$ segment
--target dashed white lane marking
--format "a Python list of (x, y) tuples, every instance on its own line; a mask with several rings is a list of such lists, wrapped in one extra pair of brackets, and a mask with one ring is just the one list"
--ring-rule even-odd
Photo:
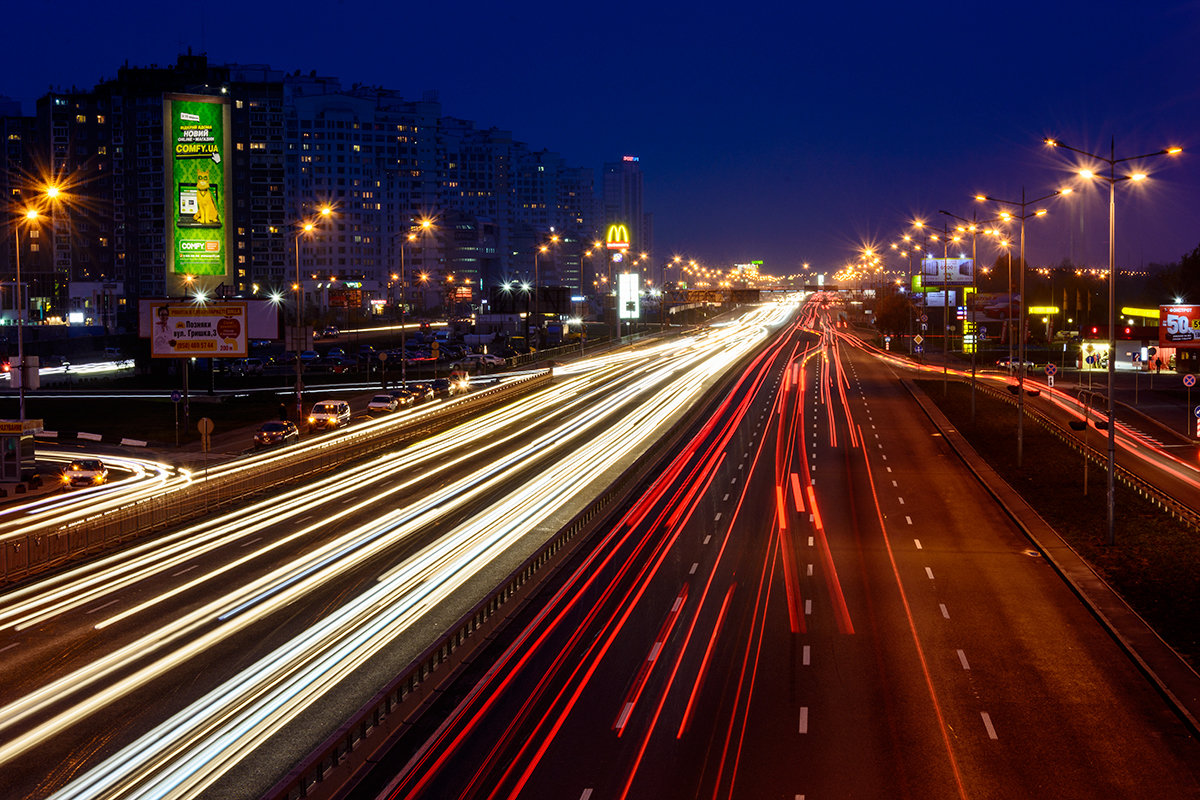
[(723, 497), (723, 502), (726, 501), (728, 501), (730, 495), (728, 494), (730, 493), (725, 493)]
[(805, 615), (807, 616), (811, 615), (812, 611), (812, 599), (805, 599)]
[(812, 547), (814, 543), (814, 537), (810, 536), (809, 538), (808, 536), (808, 547)]
[(704, 543), (706, 545), (710, 543), (711, 539), (711, 535), (707, 535), (703, 541), (703, 545)]
[(981, 716), (990, 739), (997, 740), (998, 737), (989, 716), (988, 712), (981, 712)]
[(804, 734), (808, 733), (808, 707), (806, 706), (800, 708), (799, 725), (799, 733)]
[(807, 569), (806, 570), (807, 576), (812, 576), (814, 567), (811, 563), (807, 565)]
[(908, 525), (912, 525), (913, 523), (910, 516), (906, 515), (905, 518), (906, 522)]
[(896, 480), (892, 480), (892, 483), (893, 487), (898, 487), (898, 483)]
[(699, 565), (698, 562), (694, 562), (689, 571), (690, 576), (695, 574), (697, 570)]
[(182, 575), (188, 572), (198, 568), (199, 565), (194, 564), (172, 574), (172, 577), (177, 577)]
[(898, 500), (901, 505), (905, 504), (904, 501), (903, 497), (898, 496)]
[(115, 604), (119, 601), (120, 598), (116, 598), (104, 604), (89, 610), (85, 613), (90, 614), (97, 612)]
[(721, 517), (721, 512), (717, 512), (714, 518), (714, 522), (719, 521)]
[(934, 576), (930, 567), (926, 567), (925, 570), (927, 575), (930, 580), (934, 580)]
[(950, 617), (948, 610), (944, 603), (943, 604), (939, 604), (939, 608), (943, 617), (948, 620)]
[(626, 702), (616, 723), (615, 727), (619, 729), (623, 728), (634, 705), (630, 702)]
[(923, 549), (922, 545), (919, 539), (914, 539), (915, 546), (917, 550)]
[(810, 665), (810, 645), (804, 645), (802, 649), (802, 665), (806, 666)]
[(957, 652), (960, 662), (964, 670), (971, 670), (965, 653), (962, 649), (958, 649)]
[(890, 466), (886, 468), (887, 472), (890, 473), (892, 472), (892, 468)]
[[(20, 644), (19, 642), (15, 642), (0, 649), (0, 653), (4, 652), (8, 650), (19, 646)], [(807, 651), (807, 646), (805, 648)]]
[(313, 518), (316, 515), (308, 515), (306, 516), (301, 518), (297, 520), (297, 523), (303, 523)]
[(586, 788), (581, 795), (580, 800), (590, 800), (593, 792), (593, 788)]
[(260, 536), (246, 542), (238, 546), (243, 548), (251, 545), (261, 540), (264, 537)]

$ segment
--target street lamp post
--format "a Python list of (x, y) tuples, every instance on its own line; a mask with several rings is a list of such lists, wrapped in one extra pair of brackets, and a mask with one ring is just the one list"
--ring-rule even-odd
[[(27, 369), (25, 363), (23, 327), (24, 327), (24, 308), (20, 259), (20, 243), (19, 239), (20, 221), (18, 220), (14, 225), (15, 265), (15, 286), (16, 300), (15, 307), (17, 318), (18, 370), (19, 418), (22, 424), (22, 431), (26, 415), (26, 405), (25, 401)], [(27, 209), (23, 216), (25, 220), (32, 222), (38, 219), (40, 213), (35, 209)]]
[(1146, 179), (1145, 173), (1135, 172), (1118, 178), (1114, 173), (1117, 164), (1165, 155), (1176, 155), (1183, 151), (1180, 147), (1170, 147), (1154, 152), (1141, 155), (1119, 158), (1115, 157), (1115, 136), (1110, 141), (1110, 155), (1106, 157), (1073, 147), (1059, 140), (1047, 138), (1043, 141), (1049, 146), (1061, 148), (1095, 159), (1108, 165), (1108, 177), (1089, 169), (1079, 170), (1082, 177), (1106, 181), (1109, 185), (1109, 311), (1108, 404), (1109, 408), (1107, 457), (1108, 461), (1107, 492), (1107, 544), (1115, 544), (1115, 405), (1114, 398), (1116, 349), (1116, 311), (1115, 288), (1117, 274), (1115, 262), (1115, 187), (1118, 182), (1129, 180), (1136, 182)]
[(1027, 211), (1029, 206), (1057, 196), (1069, 194), (1073, 191), (1069, 188), (1060, 189), (1033, 200), (1026, 199), (1023, 186), (1020, 201), (1003, 200), (989, 195), (975, 195), (977, 201), (990, 201), (1021, 209), (1019, 214), (1004, 212), (999, 216), (1006, 221), (1014, 218), (1020, 220), (1019, 268), (1020, 322), (1018, 330), (1017, 383), (1017, 465), (1020, 469), (1023, 465), (1023, 444), (1024, 386), (1026, 355), (1026, 330), (1027, 324), (1025, 282), (1026, 263), (1025, 256), (1025, 220), (1032, 217), (1042, 217), (1048, 212), (1044, 209), (1039, 209), (1032, 212)]

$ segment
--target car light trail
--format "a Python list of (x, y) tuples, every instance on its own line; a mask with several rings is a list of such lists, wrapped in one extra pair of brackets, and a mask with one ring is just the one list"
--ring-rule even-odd
[[(708, 329), (682, 341), (601, 356), (560, 371), (567, 379), (527, 400), (521, 407), (485, 415), (407, 449), (213, 519), (0, 598), (0, 625), (29, 627), (162, 573), (205, 560), (205, 556), (281, 521), (322, 511), (321, 519), (292, 531), (283, 540), (252, 544), (232, 562), (202, 569), (184, 584), (161, 592), (96, 624), (101, 631), (123, 623), (184, 592), (194, 592), (243, 564), (368, 508), (391, 509), (370, 522), (341, 532), (323, 546), (240, 586), (215, 594), (180, 616), (161, 620), (156, 631), (95, 657), (94, 661), (0, 708), (0, 764), (4, 764), (146, 684), (186, 664), (190, 658), (282, 610), (355, 564), (362, 563), (504, 484), (509, 486), (535, 455), (550, 465), (519, 488), (457, 525), (395, 567), (382, 571), (375, 583), (262, 659), (58, 792), (59, 797), (194, 796), (355, 669), (393, 641), (587, 486), (580, 474), (603, 474), (689, 407), (698, 391), (755, 345), (791, 311), (785, 306), (747, 313), (738, 325)], [(482, 466), (429, 495), (396, 505), (412, 482), (393, 479), (405, 469), (446, 469), (474, 463)], [(488, 452), (517, 437), (503, 426), (536, 426), (542, 413), (572, 405), (577, 415), (502, 457), (489, 459)], [(331, 498), (385, 481), (352, 506), (329, 511)], [(620, 376), (624, 383), (598, 400), (586, 393)], [(442, 467), (430, 467), (434, 455), (461, 453)], [(251, 467), (233, 462), (214, 469), (236, 470)]]

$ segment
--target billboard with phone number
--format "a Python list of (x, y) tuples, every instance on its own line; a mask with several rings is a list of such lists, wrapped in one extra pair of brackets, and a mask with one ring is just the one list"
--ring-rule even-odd
[(225, 98), (193, 95), (165, 95), (164, 100), (164, 130), (167, 201), (166, 207), (168, 291), (173, 294), (184, 287), (184, 276), (219, 279), (200, 282), (205, 286), (226, 280), (229, 274), (229, 202), (231, 175), (228, 155), (230, 131), (228, 102)]
[(199, 304), (187, 302), (167, 302), (151, 304), (152, 325), (151, 342), (151, 358), (229, 357), (245, 357), (247, 353), (247, 335), (248, 327), (247, 302), (231, 302)]

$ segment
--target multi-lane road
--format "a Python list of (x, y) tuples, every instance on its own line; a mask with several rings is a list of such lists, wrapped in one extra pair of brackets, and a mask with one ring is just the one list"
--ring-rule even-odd
[(719, 410), (594, 550), (576, 560), (538, 606), (441, 703), (442, 724), (394, 747), (361, 790), (364, 797), (728, 798), (911, 797), (1199, 797), (1200, 746), (1115, 642), (954, 456), (888, 365), (841, 336), (834, 316), (810, 305), (800, 326), (784, 331), (746, 370)]
[[(12, 797), (258, 797), (466, 611), (631, 463), (659, 436), (690, 413), (708, 389), (755, 350), (794, 313), (783, 305), (759, 308), (726, 325), (568, 365), (549, 388), (424, 440), (213, 515), (53, 576), (31, 581), (0, 595), (0, 652), (6, 680), (0, 686), (0, 786)], [(287, 449), (261, 457), (287, 459)]]

